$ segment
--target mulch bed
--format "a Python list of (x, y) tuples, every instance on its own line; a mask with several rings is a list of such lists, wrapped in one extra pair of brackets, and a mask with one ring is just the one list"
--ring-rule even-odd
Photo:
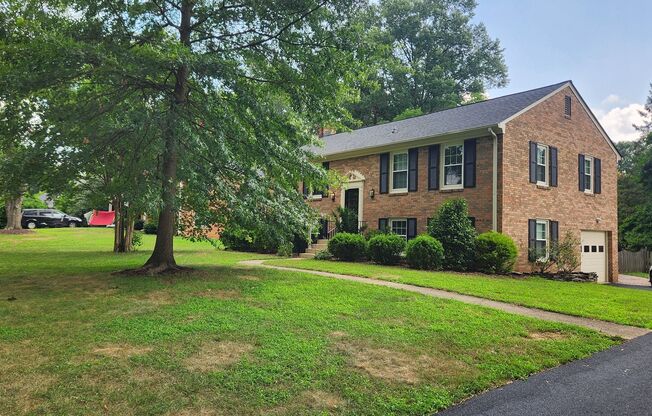
[(25, 234), (30, 234), (35, 232), (32, 230), (28, 230), (24, 229), (20, 230), (9, 230), (1, 229), (0, 232), (0, 234), (16, 235)]

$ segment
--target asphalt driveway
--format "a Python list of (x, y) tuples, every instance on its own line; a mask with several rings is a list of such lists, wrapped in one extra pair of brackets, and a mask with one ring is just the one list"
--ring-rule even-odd
[(569, 415), (577, 416), (588, 415), (594, 416), (601, 415), (652, 415), (652, 334), (648, 334), (602, 352), (583, 360), (579, 360), (488, 392), (438, 414), (448, 416), (465, 415), (536, 416)]

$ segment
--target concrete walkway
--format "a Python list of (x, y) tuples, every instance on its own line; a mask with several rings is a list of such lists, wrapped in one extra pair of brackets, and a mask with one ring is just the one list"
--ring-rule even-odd
[(445, 416), (465, 416), (469, 415), (496, 416), (552, 416), (563, 415), (584, 416), (617, 415), (621, 416), (648, 415), (652, 414), (652, 395), (649, 390), (652, 385), (652, 334), (650, 334), (595, 354), (591, 357), (573, 362), (538, 374), (477, 396), (438, 414)]
[(650, 333), (648, 329), (640, 328), (592, 319), (573, 316), (531, 308), (516, 305), (442, 290), (368, 278), (349, 275), (345, 275), (319, 271), (309, 270), (263, 264), (267, 260), (248, 260), (238, 263), (242, 265), (305, 273), (361, 283), (398, 289), (434, 297), (453, 300), (492, 308), (516, 314), (540, 319), (548, 321), (560, 322), (588, 328), (601, 332), (610, 336), (616, 336), (626, 339), (632, 339)]

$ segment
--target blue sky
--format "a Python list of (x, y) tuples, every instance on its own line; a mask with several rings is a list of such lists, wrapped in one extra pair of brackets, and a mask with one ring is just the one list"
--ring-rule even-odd
[(477, 0), (476, 20), (484, 23), (490, 35), (500, 40), (508, 67), (510, 82), (506, 88), (489, 90), (490, 98), (571, 79), (612, 138), (617, 141), (634, 139), (638, 136), (630, 125), (639, 121), (638, 111), (646, 99), (652, 79), (652, 31), (649, 26), (652, 15), (652, 0), (484, 0)]

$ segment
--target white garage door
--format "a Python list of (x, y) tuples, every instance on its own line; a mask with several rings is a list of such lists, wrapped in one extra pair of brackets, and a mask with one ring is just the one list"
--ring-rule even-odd
[(606, 233), (601, 231), (581, 231), (581, 272), (595, 272), (598, 277), (598, 282), (607, 282), (607, 254), (608, 250), (606, 240)]

